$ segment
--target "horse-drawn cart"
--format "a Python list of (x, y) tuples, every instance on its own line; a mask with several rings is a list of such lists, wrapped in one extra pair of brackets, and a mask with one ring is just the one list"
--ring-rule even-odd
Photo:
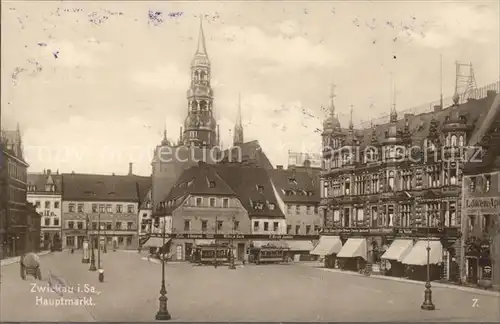
[(22, 279), (25, 280), (27, 275), (31, 275), (32, 276), (36, 279), (41, 280), (42, 278), (40, 264), (40, 260), (39, 256), (34, 253), (27, 253), (21, 257), (20, 264), (20, 274)]

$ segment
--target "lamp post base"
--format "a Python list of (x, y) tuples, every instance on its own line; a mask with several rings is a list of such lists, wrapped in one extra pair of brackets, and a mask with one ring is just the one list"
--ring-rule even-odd
[(92, 261), (94, 260), (91, 260), (91, 264), (89, 268), (89, 271), (97, 271), (97, 269), (95, 264), (96, 263)]
[(432, 301), (432, 292), (430, 288), (430, 284), (428, 283), (427, 282), (426, 287), (424, 294), (424, 301), (420, 308), (423, 310), (435, 310), (435, 306)]
[(171, 315), (169, 313), (167, 309), (167, 297), (162, 294), (159, 299), (160, 303), (160, 306), (158, 311), (155, 317), (156, 320), (166, 321), (171, 319)]
[(82, 262), (83, 264), (87, 264), (90, 263), (90, 259), (86, 258), (88, 259), (84, 259), (83, 257)]

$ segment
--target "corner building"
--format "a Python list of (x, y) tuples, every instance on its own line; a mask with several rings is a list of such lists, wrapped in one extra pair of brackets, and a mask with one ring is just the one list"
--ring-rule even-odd
[(435, 106), (433, 112), (416, 115), (406, 113), (402, 119), (398, 118), (395, 104), (391, 108), (389, 123), (361, 130), (354, 129), (352, 119), (348, 128), (342, 128), (335, 113), (334, 98), (332, 94), (329, 110), (329, 116), (323, 123), (323, 161), (321, 179), (321, 211), (323, 220), (320, 242), (311, 253), (324, 256), (327, 266), (355, 270), (364, 268), (375, 273), (424, 280), (427, 258), (427, 246), (431, 246), (430, 261), (432, 268), (431, 279), (459, 280), (461, 205), (462, 173), (465, 149), (469, 141), (479, 129), (495, 98), (495, 92), (488, 91), (487, 96), (460, 104), (458, 95), (454, 95), (454, 104), (450, 107)]

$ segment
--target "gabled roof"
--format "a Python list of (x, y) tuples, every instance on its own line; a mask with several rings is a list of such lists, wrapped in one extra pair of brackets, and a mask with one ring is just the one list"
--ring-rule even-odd
[[(248, 213), (250, 217), (269, 217), (284, 218), (284, 215), (278, 206), (278, 202), (273, 189), (271, 181), (266, 169), (261, 167), (247, 166), (240, 164), (218, 164), (213, 166), (217, 172), (225, 181), (235, 193)], [(274, 207), (271, 211), (270, 207), (271, 203)], [(262, 207), (262, 209), (256, 209), (257, 206)]]
[(58, 174), (46, 173), (28, 173), (27, 176), (28, 193), (46, 192), (45, 185), (51, 184), (51, 180), (55, 186), (55, 191), (52, 193), (62, 193), (62, 176)]
[[(147, 193), (143, 198), (142, 196), (141, 202), (140, 209), (149, 209), (153, 207), (151, 207), (152, 201), (152, 189), (150, 188)], [(149, 202), (149, 206), (148, 204)]]
[[(221, 161), (222, 164), (234, 162), (243, 162), (245, 164), (252, 164), (259, 167), (266, 169), (273, 169), (273, 166), (268, 158), (262, 149), (258, 141), (254, 140), (246, 143), (237, 144), (230, 149), (223, 151)], [(238, 156), (240, 150), (241, 152), (241, 157)], [(241, 158), (241, 161), (237, 160)]]
[[(181, 175), (176, 184), (169, 193), (165, 202), (175, 202), (173, 206), (167, 206), (165, 211), (170, 212), (174, 209), (190, 194), (236, 196), (247, 211), (250, 217), (254, 216), (284, 218), (284, 216), (280, 209), (271, 183), (270, 178), (265, 169), (253, 166), (246, 166), (242, 164), (220, 164), (212, 165), (201, 162), (198, 165), (187, 170)], [(210, 187), (210, 181), (214, 181), (215, 187)]]
[[(472, 99), (458, 106), (451, 106), (438, 111), (434, 111), (426, 113), (415, 115), (400, 116), (401, 119), (397, 121), (397, 129), (403, 131), (407, 119), (410, 133), (414, 145), (421, 144), (425, 138), (429, 135), (430, 126), (433, 116), (439, 124), (440, 129), (450, 114), (450, 110), (457, 110), (460, 115), (465, 117), (467, 125), (471, 128), (471, 134), (474, 134), (479, 128), (481, 123), (493, 102), (495, 95), (479, 99)], [(371, 145), (373, 129), (371, 128), (354, 131), (360, 140), (360, 144), (361, 148)], [(392, 123), (381, 124), (374, 126), (375, 130), (375, 135), (380, 145), (385, 140), (385, 136)], [(347, 130), (342, 131), (347, 132)]]
[(320, 200), (320, 186), (319, 177), (320, 173), (318, 169), (303, 170), (291, 168), (293, 169), (277, 169), (268, 171), (275, 186), (282, 200), (286, 203), (306, 203), (317, 204)]
[(139, 202), (142, 197), (145, 193), (141, 195), (141, 191), (146, 191), (151, 185), (151, 178), (133, 175), (128, 175), (124, 176), (120, 175), (77, 174), (72, 172), (71, 174), (62, 174), (63, 192), (62, 196), (63, 200), (84, 201), (109, 201), (132, 202)]

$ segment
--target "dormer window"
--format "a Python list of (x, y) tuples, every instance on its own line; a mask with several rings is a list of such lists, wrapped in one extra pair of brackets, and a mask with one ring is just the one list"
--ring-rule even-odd
[(296, 179), (291, 177), (289, 178), (288, 179), (289, 184), (295, 184), (296, 186), (297, 182)]
[(257, 191), (260, 193), (264, 193), (264, 186), (262, 185), (257, 185)]
[(215, 181), (209, 181), (209, 188), (215, 188), (216, 184), (215, 185)]
[(187, 184), (188, 188), (189, 187), (193, 184), (194, 180), (193, 178), (192, 180), (190, 180)]
[(269, 203), (269, 208), (270, 210), (274, 210), (275, 208), (275, 204), (273, 203)]

